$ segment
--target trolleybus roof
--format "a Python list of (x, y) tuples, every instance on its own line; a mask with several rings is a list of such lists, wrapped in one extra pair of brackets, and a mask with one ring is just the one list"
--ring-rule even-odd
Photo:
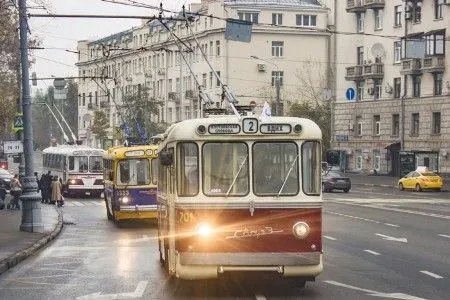
[(46, 148), (42, 151), (44, 155), (45, 154), (51, 154), (72, 155), (88, 155), (85, 153), (89, 153), (89, 155), (103, 155), (104, 151), (103, 149), (87, 147), (88, 146), (72, 145), (56, 145), (58, 146), (53, 146)]

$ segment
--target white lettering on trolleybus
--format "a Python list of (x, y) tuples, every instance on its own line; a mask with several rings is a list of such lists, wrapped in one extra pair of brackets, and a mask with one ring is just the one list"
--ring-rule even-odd
[(240, 132), (240, 125), (236, 124), (212, 124), (208, 126), (209, 132), (209, 133), (214, 134), (236, 134)]
[(276, 133), (277, 134), (289, 134), (291, 131), (291, 126), (288, 124), (262, 124), (260, 128), (261, 133), (267, 133), (272, 134)]
[(237, 239), (254, 237), (259, 238), (259, 237), (283, 232), (285, 230), (273, 230), (273, 228), (268, 226), (265, 226), (265, 227), (261, 229), (249, 230), (248, 228), (236, 230), (233, 235), (226, 236), (225, 239)]

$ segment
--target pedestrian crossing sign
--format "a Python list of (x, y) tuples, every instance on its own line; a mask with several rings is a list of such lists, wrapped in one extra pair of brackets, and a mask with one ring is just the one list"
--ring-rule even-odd
[(15, 117), (13, 123), (13, 130), (16, 132), (23, 130), (23, 114), (21, 113), (17, 113)]

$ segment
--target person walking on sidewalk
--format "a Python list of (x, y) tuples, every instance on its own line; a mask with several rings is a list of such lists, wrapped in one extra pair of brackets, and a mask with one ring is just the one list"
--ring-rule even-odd
[(22, 187), (21, 182), (20, 184), (19, 178), (17, 174), (15, 174), (13, 179), (12, 179), (10, 184), (11, 192), (13, 199), (11, 205), (11, 209), (20, 209), (19, 200), (19, 196), (21, 195)]
[(51, 203), (54, 204), (56, 203), (58, 207), (62, 206), (62, 187), (61, 183), (58, 179), (58, 176), (54, 176), (53, 179), (52, 184)]
[(40, 186), (42, 195), (42, 203), (48, 203), (50, 202), (51, 194), (51, 187), (52, 181), (51, 170), (50, 172), (49, 170), (47, 174), (42, 174), (40, 182)]

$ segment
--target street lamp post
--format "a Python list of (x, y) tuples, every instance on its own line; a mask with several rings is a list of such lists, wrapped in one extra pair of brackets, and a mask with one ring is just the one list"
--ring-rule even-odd
[(260, 58), (256, 56), (249, 56), (252, 58), (263, 61), (267, 63), (271, 64), (275, 66), (277, 71), (277, 75), (275, 78), (276, 96), (276, 116), (277, 116), (281, 115), (280, 100), (280, 83), (279, 76), (280, 74), (278, 65), (274, 63), (264, 59)]
[(19, 0), (20, 43), (22, 82), (22, 96), (23, 118), (23, 144), (25, 163), (25, 175), (22, 179), (22, 194), (20, 198), (22, 202), (22, 221), (20, 227), (20, 231), (35, 232), (41, 232), (43, 227), (41, 220), (40, 201), (42, 196), (37, 192), (38, 186), (33, 173), (34, 164), (33, 157), (33, 143), (31, 103), (29, 76), (28, 45), (27, 29), (28, 31), (26, 4), (26, 0)]

